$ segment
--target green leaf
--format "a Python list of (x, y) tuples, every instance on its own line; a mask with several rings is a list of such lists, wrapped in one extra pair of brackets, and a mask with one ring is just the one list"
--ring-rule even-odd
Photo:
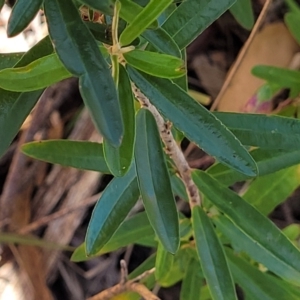
[(80, 2), (85, 4), (90, 7), (103, 13), (109, 15), (113, 15), (114, 7), (113, 1), (111, 0), (100, 0), (102, 1), (96, 0), (79, 0)]
[(291, 240), (294, 241), (298, 239), (300, 235), (300, 225), (298, 224), (291, 224), (286, 227), (282, 229), (283, 233)]
[(192, 216), (195, 242), (201, 265), (213, 299), (218, 300), (225, 299), (223, 300), (237, 299), (231, 274), (230, 273), (223, 248), (215, 232), (211, 221), (201, 207), (196, 206), (192, 208)]
[(103, 246), (101, 250), (94, 255), (87, 258), (85, 248), (85, 243), (82, 244), (76, 249), (71, 258), (71, 260), (76, 262), (83, 261), (87, 260), (93, 257), (102, 255), (116, 250), (134, 243), (139, 244), (139, 240), (146, 236), (153, 239), (155, 238), (153, 229), (152, 228), (145, 212), (141, 212), (131, 217), (123, 222), (116, 231), (110, 240)]
[(289, 168), (261, 177), (255, 179), (251, 184), (246, 192), (243, 196), (244, 201), (245, 200), (253, 206), (264, 215), (268, 215), (270, 213), (274, 210), (276, 206), (285, 201), (300, 184), (299, 171), (299, 166)]
[(202, 284), (203, 280), (204, 280), (201, 268), (199, 261), (193, 258), (191, 258), (187, 266), (186, 272), (182, 282), (180, 296), (180, 300), (201, 300), (200, 296)]
[(128, 66), (129, 75), (140, 90), (144, 93), (163, 115), (171, 121), (186, 137), (194, 142), (205, 151), (214, 156), (221, 162), (237, 170), (250, 176), (256, 175), (256, 164), (250, 155), (247, 151), (230, 131), (211, 113), (187, 94), (187, 93), (176, 85), (171, 80), (157, 78), (137, 71)]
[[(0, 148), (0, 156), (2, 156), (18, 132), (21, 126), (28, 115), (38, 100), (41, 94), (42, 94), (42, 90), (37, 91), (28, 93), (19, 93), (11, 92), (0, 89), (0, 141), (1, 139)], [(48, 37), (46, 37), (33, 47), (20, 59), (16, 65), (16, 67), (21, 67), (35, 60), (40, 57), (45, 55), (49, 55), (53, 50), (51, 43)]]
[(122, 65), (119, 66), (119, 80), (118, 88), (120, 103), (124, 125), (124, 136), (121, 145), (118, 147), (114, 147), (105, 141), (103, 142), (105, 158), (109, 168), (114, 176), (123, 176), (128, 170), (132, 162), (134, 149), (135, 135), (135, 120), (134, 99), (132, 93), (131, 85), (126, 71)]
[(63, 250), (68, 251), (72, 251), (75, 249), (72, 247), (59, 244), (48, 241), (29, 235), (24, 235), (13, 233), (7, 233), (1, 232), (0, 235), (0, 243), (13, 244), (17, 244), (24, 245), (41, 247), (49, 249)]
[(133, 40), (143, 33), (146, 28), (154, 21), (158, 18), (158, 17), (172, 2), (172, 0), (151, 0), (147, 5), (133, 20), (125, 29), (122, 33), (120, 37), (120, 45), (126, 45), (130, 44)]
[(135, 152), (136, 167), (139, 185), (143, 201), (149, 220), (161, 243), (168, 252), (175, 253), (179, 246), (179, 232), (178, 215), (172, 190), (168, 171), (158, 130), (156, 122), (149, 110), (141, 109), (137, 115), (137, 126)]
[(255, 65), (257, 66), (253, 67), (251, 71), (253, 75), (272, 83), (279, 85), (283, 88), (294, 88), (299, 90), (300, 78), (300, 71), (292, 70), (284, 68), (262, 65)]
[(300, 44), (300, 34), (298, 29), (299, 29), (300, 22), (299, 18), (300, 16), (300, 12), (299, 10), (296, 12), (289, 12), (285, 14), (284, 18), (285, 24), (286, 24), (288, 28), (290, 33), (292, 34), (296, 41)]
[(172, 267), (174, 260), (174, 255), (166, 251), (161, 243), (158, 243), (155, 266), (155, 277), (158, 282), (159, 283), (164, 280), (164, 277), (166, 277)]
[(252, 3), (251, 0), (238, 0), (231, 6), (230, 11), (239, 24), (243, 26), (246, 29), (251, 30), (254, 24), (254, 15), (252, 7)]
[(13, 7), (10, 17), (8, 21), (7, 29), (7, 33), (8, 37), (12, 37), (17, 35), (25, 29), (34, 18), (38, 12), (43, 2), (43, 0), (18, 0)]
[[(270, 174), (280, 170), (300, 163), (300, 150), (293, 150), (289, 152), (282, 150), (274, 150), (256, 149), (250, 152), (250, 153), (257, 163), (259, 177)], [(242, 181), (251, 178), (240, 173), (221, 164), (217, 163), (208, 169), (207, 172), (217, 180), (225, 185), (230, 185), (238, 181)]]
[[(250, 255), (255, 259), (259, 261), (276, 274), (297, 285), (300, 285), (300, 252), (272, 222), (260, 213), (253, 207), (235, 193), (219, 183), (205, 172), (197, 171), (193, 173), (193, 178), (196, 184), (199, 188), (217, 208), (225, 214), (243, 234), (247, 237), (249, 241), (247, 249), (243, 249), (248, 252), (251, 244), (253, 250), (256, 246), (257, 251), (252, 251)], [(241, 247), (245, 245), (245, 241), (241, 243)]]
[(88, 108), (97, 128), (103, 135), (106, 140), (114, 146), (119, 146), (121, 142), (123, 133), (123, 126), (122, 119), (117, 92), (111, 74), (109, 67), (98, 48), (97, 44), (91, 33), (83, 22), (76, 8), (73, 4), (71, 0), (60, 1), (56, 0), (45, 0), (45, 11), (49, 32), (59, 57), (69, 72), (79, 77), (79, 88), (85, 104)]
[(5, 0), (0, 0), (0, 13), (5, 3)]
[[(186, 92), (191, 96), (190, 91), (188, 91), (188, 75), (186, 71), (186, 74), (184, 76), (177, 78), (173, 79), (173, 82)], [(181, 51), (181, 55), (184, 62), (185, 68), (187, 68), (187, 60), (186, 49), (184, 49)], [(182, 138), (184, 137), (182, 133), (181, 132)], [(198, 102), (202, 104), (204, 103)], [(197, 99), (195, 98), (194, 98), (195, 100)]]
[(256, 268), (252, 265), (243, 259), (233, 254), (230, 249), (226, 248), (226, 253), (233, 276), (236, 283), (242, 288), (246, 295), (246, 299), (248, 299), (248, 296), (254, 299), (262, 299), (266, 300), (283, 299), (296, 300), (296, 298), (290, 293), (277, 284), (277, 282), (273, 276), (266, 273), (263, 273)]
[(59, 164), (65, 166), (77, 168), (79, 169), (97, 171), (103, 173), (110, 173), (104, 158), (103, 149), (103, 145), (98, 143), (92, 142), (79, 141), (63, 140), (49, 140), (45, 141), (31, 142), (23, 145), (21, 149), (23, 153), (33, 158), (45, 161), (54, 164)]
[[(181, 54), (180, 50), (178, 46), (169, 34), (162, 28), (158, 28), (154, 30), (149, 29), (145, 30), (142, 35), (147, 41), (151, 43), (151, 44), (157, 51), (174, 56), (181, 58)], [(145, 49), (148, 50), (149, 46)]]
[(184, 62), (180, 59), (176, 57), (165, 54), (163, 54), (141, 50), (135, 50), (128, 52), (123, 55), (126, 62), (135, 68), (140, 70), (146, 73), (157, 77), (168, 78), (175, 78), (183, 76), (186, 72)]
[(20, 59), (24, 54), (25, 53), (0, 53), (0, 70), (2, 70), (6, 68), (10, 68), (14, 66)]
[(172, 174), (170, 178), (171, 178), (171, 183), (173, 191), (174, 194), (178, 196), (182, 199), (188, 202), (188, 197), (185, 186), (183, 182), (176, 174)]
[(187, 0), (180, 4), (177, 8), (170, 16), (162, 26), (163, 29), (167, 31), (178, 45), (180, 49), (182, 49), (189, 45), (192, 41), (204, 31), (207, 27), (221, 16), (236, 0), (201, 0), (203, 1), (195, 0)]
[(255, 146), (266, 149), (283, 149), (289, 151), (294, 150), (298, 150), (300, 146), (300, 120), (298, 119), (279, 116), (269, 116), (261, 114), (224, 113), (218, 112), (213, 114), (229, 128), (242, 143), (243, 144), (249, 146)]
[(86, 243), (86, 250), (87, 256), (94, 255), (100, 251), (105, 244), (106, 244), (116, 231), (136, 202), (139, 196), (139, 192), (134, 163), (131, 168), (124, 177), (114, 178), (106, 188), (103, 193), (100, 199), (97, 203), (93, 211), (88, 227), (85, 241)]
[(52, 54), (47, 56), (42, 57), (34, 61), (28, 65), (24, 67), (14, 68), (8, 68), (0, 71), (0, 87), (7, 90), (18, 92), (27, 92), (42, 89), (62, 80), (71, 77), (71, 74), (67, 71), (58, 58), (56, 54)]
[[(119, 13), (121, 18), (127, 22), (127, 23), (131, 23), (135, 18), (136, 16), (142, 12), (143, 8), (142, 6), (135, 2), (130, 0), (119, 0), (119, 1), (121, 4), (121, 9)], [(158, 27), (158, 23), (155, 19), (149, 26), (149, 28), (155, 29)]]

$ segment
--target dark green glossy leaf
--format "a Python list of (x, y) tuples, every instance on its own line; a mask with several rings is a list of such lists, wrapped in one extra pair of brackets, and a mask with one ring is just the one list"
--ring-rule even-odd
[(7, 90), (18, 92), (27, 92), (42, 89), (47, 87), (57, 82), (67, 78), (71, 77), (71, 74), (67, 71), (58, 58), (56, 54), (52, 54), (47, 56), (42, 57), (34, 61), (28, 65), (24, 67), (14, 68), (8, 68), (0, 71), (0, 87)]
[(245, 28), (249, 30), (251, 30), (254, 24), (254, 15), (252, 7), (252, 3), (251, 0), (237, 0), (230, 8), (230, 12), (232, 13), (234, 17), (239, 23), (241, 25)]
[(251, 184), (244, 195), (243, 194), (243, 199), (252, 205), (259, 211), (263, 214), (267, 215), (272, 212), (275, 208), (277, 206), (288, 198), (300, 184), (299, 171), (299, 166), (294, 166), (262, 177), (256, 178)]
[(194, 236), (199, 257), (201, 265), (213, 299), (218, 300), (225, 299), (223, 300), (237, 299), (231, 274), (228, 267), (223, 248), (217, 236), (210, 220), (200, 206), (196, 206), (192, 208), (192, 216), (194, 232)]
[(117, 92), (108, 65), (102, 56), (92, 35), (81, 19), (77, 10), (71, 0), (60, 1), (56, 0), (45, 0), (45, 12), (47, 19), (50, 35), (60, 59), (70, 73), (79, 77), (79, 86), (82, 97), (91, 114), (97, 128), (103, 135), (106, 140), (114, 146), (120, 145), (123, 133), (123, 125)]
[(102, 1), (96, 0), (78, 0), (81, 2), (94, 9), (104, 13), (104, 14), (113, 15), (114, 8), (113, 1), (111, 0), (100, 0)]
[(25, 53), (1, 53), (0, 56), (0, 70), (2, 70), (6, 68), (10, 68), (14, 66), (20, 59), (24, 54)]
[(300, 77), (300, 71), (293, 70), (271, 66), (262, 65), (258, 65), (254, 67), (253, 67), (251, 71), (253, 75), (268, 81), (275, 84), (279, 85), (284, 88), (298, 88), (299, 91)]
[(168, 275), (168, 273), (172, 267), (174, 260), (174, 255), (166, 251), (161, 243), (158, 243), (155, 266), (155, 277), (158, 282), (159, 283), (164, 280), (164, 277)]
[(200, 300), (200, 294), (203, 280), (204, 280), (201, 268), (199, 261), (193, 258), (191, 258), (187, 266), (186, 272), (182, 282), (180, 296), (180, 300)]
[[(294, 271), (292, 268), (287, 267), (286, 263), (281, 260), (281, 258), (271, 254), (269, 250), (263, 246), (253, 238), (248, 235), (233, 223), (228, 217), (222, 215), (213, 217), (213, 221), (217, 226), (217, 227), (231, 242), (232, 247), (238, 252), (243, 251), (247, 253), (252, 258), (261, 263), (271, 271), (284, 279), (289, 280), (289, 278), (296, 277), (299, 272)], [(295, 280), (291, 280), (291, 282), (295, 283)], [(284, 249), (281, 250), (284, 252)], [(292, 265), (292, 261), (290, 264)]]
[(162, 54), (148, 51), (140, 50), (135, 50), (128, 52), (123, 55), (126, 62), (135, 68), (140, 70), (148, 74), (164, 78), (175, 78), (183, 76), (186, 72), (184, 62), (180, 59), (176, 57), (165, 54)]
[(266, 149), (283, 149), (289, 151), (294, 150), (298, 150), (300, 146), (300, 120), (298, 119), (279, 116), (270, 116), (259, 114), (222, 113), (218, 112), (213, 114), (224, 123), (236, 136), (244, 145), (255, 146)]
[[(276, 172), (280, 170), (300, 163), (300, 150), (294, 150), (289, 152), (282, 150), (274, 150), (256, 149), (250, 152), (250, 153), (255, 160), (257, 164), (259, 176), (262, 176)], [(220, 182), (226, 185), (230, 185), (238, 181), (248, 180), (250, 177), (244, 175), (219, 163), (217, 163), (207, 170), (208, 173)]]
[(119, 66), (119, 79), (118, 90), (122, 114), (124, 125), (124, 134), (122, 142), (120, 146), (116, 148), (112, 146), (104, 140), (104, 150), (105, 158), (110, 169), (113, 175), (118, 176), (123, 176), (128, 170), (132, 162), (134, 149), (135, 133), (135, 118), (134, 99), (132, 93), (131, 85), (126, 71), (122, 65)]
[(151, 43), (151, 44), (157, 51), (174, 56), (181, 58), (181, 54), (180, 50), (178, 46), (172, 38), (165, 30), (161, 28), (158, 28), (154, 30), (149, 29), (145, 30), (143, 34), (142, 35), (147, 41)]
[(91, 257), (98, 256), (111, 252), (134, 243), (139, 244), (139, 240), (140, 240), (146, 236), (154, 240), (154, 232), (150, 224), (145, 212), (141, 212), (131, 217), (123, 222), (116, 231), (110, 240), (104, 245), (100, 251), (90, 257), (86, 257), (85, 243), (82, 244), (76, 249), (71, 258), (71, 260), (76, 262), (83, 261), (90, 259)]
[[(253, 207), (235, 193), (224, 186), (204, 172), (200, 171), (193, 172), (194, 181), (199, 188), (218, 209), (221, 210), (248, 239), (250, 245), (253, 243), (252, 249), (256, 249), (261, 251), (254, 251), (250, 255), (255, 259), (259, 261), (272, 271), (278, 275), (295, 284), (300, 285), (300, 252), (272, 222), (260, 213)], [(250, 251), (249, 244), (245, 251)], [(242, 248), (246, 243), (240, 243)]]
[(75, 249), (72, 247), (59, 244), (48, 241), (32, 236), (28, 235), (24, 235), (13, 233), (9, 233), (1, 232), (0, 235), (0, 243), (15, 244), (25, 245), (41, 247), (49, 249), (63, 250), (68, 251), (72, 251)]
[(146, 28), (154, 21), (158, 18), (158, 17), (172, 2), (172, 0), (151, 0), (147, 5), (133, 20), (124, 30), (120, 37), (120, 45), (126, 45), (130, 44), (133, 40), (143, 33)]
[(38, 12), (43, 2), (43, 0), (18, 0), (15, 4), (12, 10), (10, 17), (8, 21), (7, 29), (7, 33), (8, 37), (12, 37), (15, 36), (24, 30), (34, 18), (35, 16)]
[(205, 151), (214, 156), (221, 162), (247, 175), (252, 176), (256, 175), (256, 164), (250, 155), (247, 151), (230, 131), (212, 114), (206, 109), (192, 98), (183, 90), (169, 80), (154, 77), (137, 71), (128, 66), (129, 75), (140, 90), (144, 93), (163, 115), (171, 121), (178, 129), (182, 131), (185, 136), (194, 142)]
[(80, 169), (97, 171), (103, 173), (110, 173), (104, 158), (103, 149), (103, 145), (98, 143), (92, 142), (76, 141), (64, 140), (49, 140), (45, 141), (31, 142), (22, 146), (22, 152), (31, 157), (37, 159), (45, 161), (54, 164), (59, 164), (65, 166), (72, 167)]
[[(2, 156), (18, 132), (21, 126), (28, 115), (38, 100), (41, 94), (42, 94), (42, 90), (28, 93), (21, 93), (11, 92), (0, 89), (0, 141), (1, 139), (0, 148), (0, 156)], [(33, 47), (16, 63), (15, 67), (21, 67), (40, 57), (45, 55), (49, 55), (53, 50), (52, 46), (48, 37), (46, 37)]]
[(134, 163), (131, 168), (124, 177), (114, 178), (106, 188), (103, 193), (100, 199), (97, 203), (93, 211), (88, 227), (85, 241), (86, 243), (86, 252), (88, 256), (97, 254), (111, 238), (125, 218), (138, 199), (139, 195), (138, 183), (137, 182)]
[(161, 243), (168, 252), (175, 253), (179, 245), (179, 234), (178, 215), (171, 187), (169, 175), (156, 122), (151, 113), (145, 109), (141, 109), (137, 115), (137, 126), (135, 152), (135, 157), (138, 180), (143, 201), (149, 220)]
[(252, 265), (243, 259), (233, 254), (231, 250), (227, 248), (226, 253), (233, 276), (236, 283), (242, 288), (246, 295), (246, 298), (251, 297), (254, 299), (262, 299), (266, 300), (283, 299), (296, 300), (295, 296), (287, 291), (277, 284), (277, 282), (273, 276), (266, 273), (263, 273), (256, 268)]
[(188, 45), (212, 23), (222, 15), (236, 0), (201, 0), (203, 1), (195, 0), (187, 0), (177, 7), (177, 8), (166, 21), (162, 26), (173, 38), (178, 45), (180, 49), (184, 48)]

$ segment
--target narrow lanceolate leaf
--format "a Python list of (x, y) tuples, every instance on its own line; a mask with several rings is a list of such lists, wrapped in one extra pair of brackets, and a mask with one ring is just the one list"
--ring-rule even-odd
[(150, 100), (166, 118), (173, 122), (176, 127), (183, 132), (185, 136), (194, 142), (205, 151), (211, 155), (216, 157), (219, 161), (249, 176), (255, 176), (256, 172), (256, 164), (248, 152), (231, 132), (212, 114), (200, 104), (195, 101), (183, 90), (176, 85), (170, 80), (158, 78), (139, 72), (128, 66), (129, 75), (137, 86)]
[(113, 1), (111, 0), (100, 0), (102, 1), (96, 0), (78, 0), (82, 3), (85, 4), (90, 7), (103, 13), (109, 15), (113, 15), (113, 7), (114, 9)]
[(149, 29), (145, 30), (143, 34), (142, 35), (147, 41), (151, 43), (151, 44), (157, 51), (174, 56), (181, 58), (181, 54), (180, 50), (178, 46), (172, 38), (165, 30), (160, 27), (154, 30)]
[(45, 88), (55, 83), (72, 76), (66, 69), (63, 65), (58, 58), (56, 54), (50, 54), (52, 55), (45, 56), (38, 59), (26, 66), (17, 68), (8, 68), (0, 71), (0, 88), (7, 90), (19, 92), (25, 92), (37, 90)]
[(211, 24), (223, 14), (236, 0), (205, 0), (201, 1), (197, 0), (187, 0), (177, 7), (177, 8), (170, 16), (162, 26), (173, 38), (180, 48), (181, 49), (185, 48), (188, 45)]
[(110, 173), (104, 158), (103, 149), (103, 145), (98, 143), (92, 142), (76, 141), (64, 140), (46, 140), (48, 141), (31, 142), (23, 145), (21, 149), (23, 153), (33, 158), (45, 161), (54, 164), (59, 164), (65, 166), (72, 167), (80, 169), (96, 171), (103, 173)]
[(164, 280), (164, 279), (168, 274), (170, 270), (172, 267), (174, 260), (174, 255), (170, 253), (165, 250), (161, 243), (158, 244), (158, 245), (156, 257), (155, 268), (155, 277), (158, 282), (159, 283)]
[(24, 30), (34, 18), (35, 16), (38, 12), (43, 2), (43, 0), (18, 0), (15, 4), (12, 10), (10, 17), (8, 21), (7, 29), (7, 33), (8, 37), (12, 37), (15, 36)]
[(107, 162), (108, 166), (114, 176), (123, 176), (128, 170), (131, 164), (133, 158), (135, 135), (135, 118), (134, 99), (132, 93), (131, 85), (126, 71), (121, 64), (119, 67), (119, 79), (118, 90), (124, 126), (124, 136), (121, 145), (118, 147), (114, 147), (105, 141), (104, 142), (104, 148), (105, 158)]
[[(197, 171), (193, 174), (194, 181), (204, 195), (221, 211), (229, 218), (238, 229), (242, 232), (256, 245), (261, 249), (260, 253), (254, 255), (261, 255), (260, 259), (256, 259), (263, 264), (272, 271), (278, 275), (295, 284), (300, 285), (300, 252), (271, 221), (260, 213), (253, 207), (235, 193), (222, 185), (205, 172)], [(270, 264), (270, 260), (276, 260), (277, 263)], [(252, 258), (256, 258), (251, 253)]]
[(56, 0), (45, 0), (45, 12), (47, 19), (50, 35), (60, 59), (70, 73), (79, 77), (79, 86), (82, 97), (91, 114), (97, 128), (108, 142), (115, 146), (120, 145), (123, 133), (123, 125), (117, 92), (108, 65), (99, 50), (96, 42), (88, 29), (81, 19), (77, 10), (71, 0), (60, 1)]
[(74, 249), (73, 247), (64, 245), (58, 244), (48, 241), (32, 236), (27, 236), (19, 234), (13, 233), (7, 233), (1, 232), (0, 235), (0, 243), (15, 244), (25, 245), (41, 247), (49, 249), (53, 249), (69, 251), (73, 251)]
[(100, 251), (105, 244), (109, 241), (125, 218), (138, 199), (139, 195), (139, 191), (136, 176), (134, 163), (131, 168), (124, 177), (114, 178), (106, 188), (103, 193), (100, 199), (97, 203), (93, 211), (91, 219), (89, 223), (85, 240), (86, 246), (86, 252), (87, 256), (93, 255)]
[(250, 185), (243, 197), (246, 201), (252, 205), (259, 211), (263, 214), (267, 215), (272, 212), (275, 208), (277, 206), (288, 198), (300, 184), (299, 171), (299, 166), (295, 166), (265, 176), (256, 178)]
[[(249, 236), (232, 222), (227, 216), (220, 216), (213, 217), (213, 221), (217, 227), (231, 242), (231, 244), (235, 250), (239, 252), (242, 251), (248, 254), (252, 258), (257, 261), (261, 263), (271, 271), (284, 279), (289, 281), (295, 284), (295, 280), (288, 279), (298, 276), (299, 272), (297, 272), (291, 268), (287, 266), (285, 262), (281, 260), (281, 258), (275, 255), (270, 254), (270, 250), (260, 244), (253, 238)], [(281, 249), (284, 254), (285, 249)], [(290, 264), (292, 265), (292, 261)]]
[(233, 281), (228, 266), (223, 249), (210, 220), (201, 207), (197, 206), (192, 209), (192, 216), (194, 232), (194, 236), (201, 265), (213, 299), (218, 300), (225, 299), (223, 300), (237, 299), (236, 296)]
[[(2, 156), (18, 132), (21, 126), (28, 115), (38, 100), (41, 94), (42, 94), (42, 90), (31, 92), (25, 93), (21, 93), (11, 92), (0, 89), (0, 156)], [(47, 37), (42, 40), (36, 45), (32, 48), (20, 59), (16, 65), (16, 67), (21, 67), (35, 60), (40, 57), (45, 55), (49, 55), (53, 50), (52, 46), (48, 37)], [(8, 66), (11, 67), (12, 65)]]
[(274, 83), (281, 86), (281, 87), (290, 88), (298, 88), (299, 90), (300, 77), (300, 73), (299, 71), (276, 67), (263, 65), (258, 65), (252, 68), (252, 74), (267, 81), (271, 83)]
[(201, 289), (203, 280), (204, 279), (199, 261), (193, 258), (191, 258), (186, 268), (185, 275), (182, 282), (180, 294), (180, 300), (197, 300), (201, 299), (200, 296)]
[(150, 222), (160, 241), (166, 250), (172, 253), (177, 251), (179, 244), (179, 232), (178, 215), (172, 190), (168, 171), (157, 126), (154, 118), (150, 112), (142, 108), (137, 115), (137, 126), (135, 150), (135, 157), (138, 180), (143, 202)]
[(90, 257), (86, 257), (85, 243), (81, 244), (74, 252), (71, 258), (72, 261), (84, 261), (91, 258), (91, 257), (98, 256), (114, 251), (118, 249), (129, 245), (135, 243), (139, 244), (139, 240), (145, 237), (152, 238), (154, 240), (155, 236), (152, 228), (145, 212), (141, 212), (131, 217), (123, 222), (109, 241), (104, 245), (100, 251)]
[(252, 7), (252, 3), (251, 0), (237, 0), (236, 3), (235, 3), (231, 6), (230, 11), (233, 15), (236, 20), (245, 28), (249, 30), (253, 27), (254, 23), (254, 15)]
[(123, 55), (126, 62), (135, 68), (140, 70), (148, 74), (159, 77), (166, 78), (175, 78), (183, 76), (186, 73), (184, 61), (176, 57), (165, 54), (162, 54), (154, 52), (138, 50), (134, 50), (129, 52), (128, 52)]
[[(136, 17), (138, 15), (142, 12), (143, 8), (143, 7), (133, 1), (129, 0), (119, 0), (119, 1), (121, 4), (121, 9), (119, 13), (121, 18), (127, 22), (127, 23), (131, 23)], [(158, 28), (158, 23), (155, 19), (149, 26), (149, 28), (156, 29), (154, 28)]]
[(226, 250), (226, 254), (228, 258), (230, 268), (232, 272), (234, 280), (243, 290), (246, 295), (246, 298), (251, 297), (251, 299), (262, 299), (266, 300), (283, 299), (295, 300), (298, 299), (294, 295), (277, 284), (275, 277), (267, 273), (263, 273), (256, 268), (252, 265), (243, 259), (235, 255), (231, 250), (227, 248)]
[[(298, 150), (287, 151), (283, 150), (274, 150), (256, 149), (250, 152), (257, 164), (258, 172), (259, 176), (262, 176), (274, 173), (280, 170), (300, 163), (300, 151)], [(225, 185), (230, 185), (238, 181), (242, 181), (251, 178), (244, 175), (219, 163), (217, 163), (208, 169), (207, 172), (217, 180)]]
[(287, 26), (290, 32), (299, 44), (300, 42), (300, 34), (298, 29), (299, 27), (300, 22), (299, 19), (300, 14), (300, 10), (295, 11), (291, 12), (285, 14), (284, 19), (285, 23)]
[(225, 113), (218, 112), (213, 114), (224, 123), (237, 137), (244, 145), (255, 146), (266, 149), (280, 149), (289, 151), (294, 150), (299, 150), (300, 144), (300, 121), (299, 119), (276, 116), (268, 116), (260, 114), (251, 114)]
[(152, 22), (156, 20), (161, 13), (172, 3), (172, 0), (151, 0), (147, 5), (133, 20), (125, 29), (122, 33), (120, 37), (120, 45), (128, 45), (144, 31)]

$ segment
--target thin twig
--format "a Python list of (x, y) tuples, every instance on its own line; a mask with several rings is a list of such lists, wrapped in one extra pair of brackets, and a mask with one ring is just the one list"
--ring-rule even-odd
[(125, 261), (121, 259), (120, 265), (121, 263), (121, 278), (120, 282), (116, 285), (101, 292), (94, 296), (87, 299), (88, 300), (109, 300), (115, 296), (127, 291), (131, 291), (137, 293), (144, 298), (142, 299), (151, 300), (161, 300), (157, 296), (150, 291), (146, 286), (138, 282), (139, 281), (153, 273), (155, 270), (155, 268), (146, 271), (132, 280), (127, 280), (127, 266)]
[(272, 2), (272, 0), (266, 0), (258, 18), (247, 40), (239, 54), (234, 64), (230, 70), (228, 75), (217, 97), (213, 103), (211, 107), (211, 111), (214, 111), (218, 105), (224, 94), (231, 82), (233, 77), (238, 69), (248, 50), (253, 40), (263, 21), (264, 20), (269, 7)]
[(192, 179), (191, 174), (191, 170), (185, 158), (183, 153), (180, 148), (177, 144), (172, 134), (171, 129), (172, 123), (168, 121), (165, 121), (161, 115), (156, 108), (156, 107), (151, 104), (149, 99), (132, 83), (132, 88), (135, 98), (140, 102), (142, 106), (149, 110), (153, 115), (155, 119), (159, 129), (161, 137), (165, 146), (165, 150), (168, 155), (172, 158), (183, 181), (185, 185), (189, 199), (189, 201), (191, 208), (197, 205), (201, 205), (201, 200), (200, 195), (196, 186)]
[(100, 197), (102, 193), (98, 193), (98, 194), (92, 196), (86, 199), (81, 203), (78, 205), (71, 207), (66, 207), (50, 215), (46, 216), (43, 217), (29, 224), (18, 231), (18, 233), (24, 234), (27, 233), (34, 231), (43, 226), (48, 224), (48, 223), (53, 221), (66, 215), (75, 211), (89, 206), (94, 204)]

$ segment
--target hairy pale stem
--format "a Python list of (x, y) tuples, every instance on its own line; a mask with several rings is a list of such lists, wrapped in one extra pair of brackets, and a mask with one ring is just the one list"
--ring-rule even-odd
[(165, 146), (165, 150), (167, 154), (171, 157), (175, 164), (177, 168), (179, 174), (186, 188), (189, 200), (189, 203), (191, 208), (197, 205), (201, 205), (201, 200), (199, 192), (191, 176), (191, 170), (180, 148), (177, 144), (172, 134), (171, 129), (172, 123), (168, 121), (165, 121), (154, 105), (151, 104), (149, 99), (132, 83), (132, 90), (136, 99), (140, 102), (142, 106), (149, 110), (153, 115), (155, 119), (159, 129), (162, 140)]

